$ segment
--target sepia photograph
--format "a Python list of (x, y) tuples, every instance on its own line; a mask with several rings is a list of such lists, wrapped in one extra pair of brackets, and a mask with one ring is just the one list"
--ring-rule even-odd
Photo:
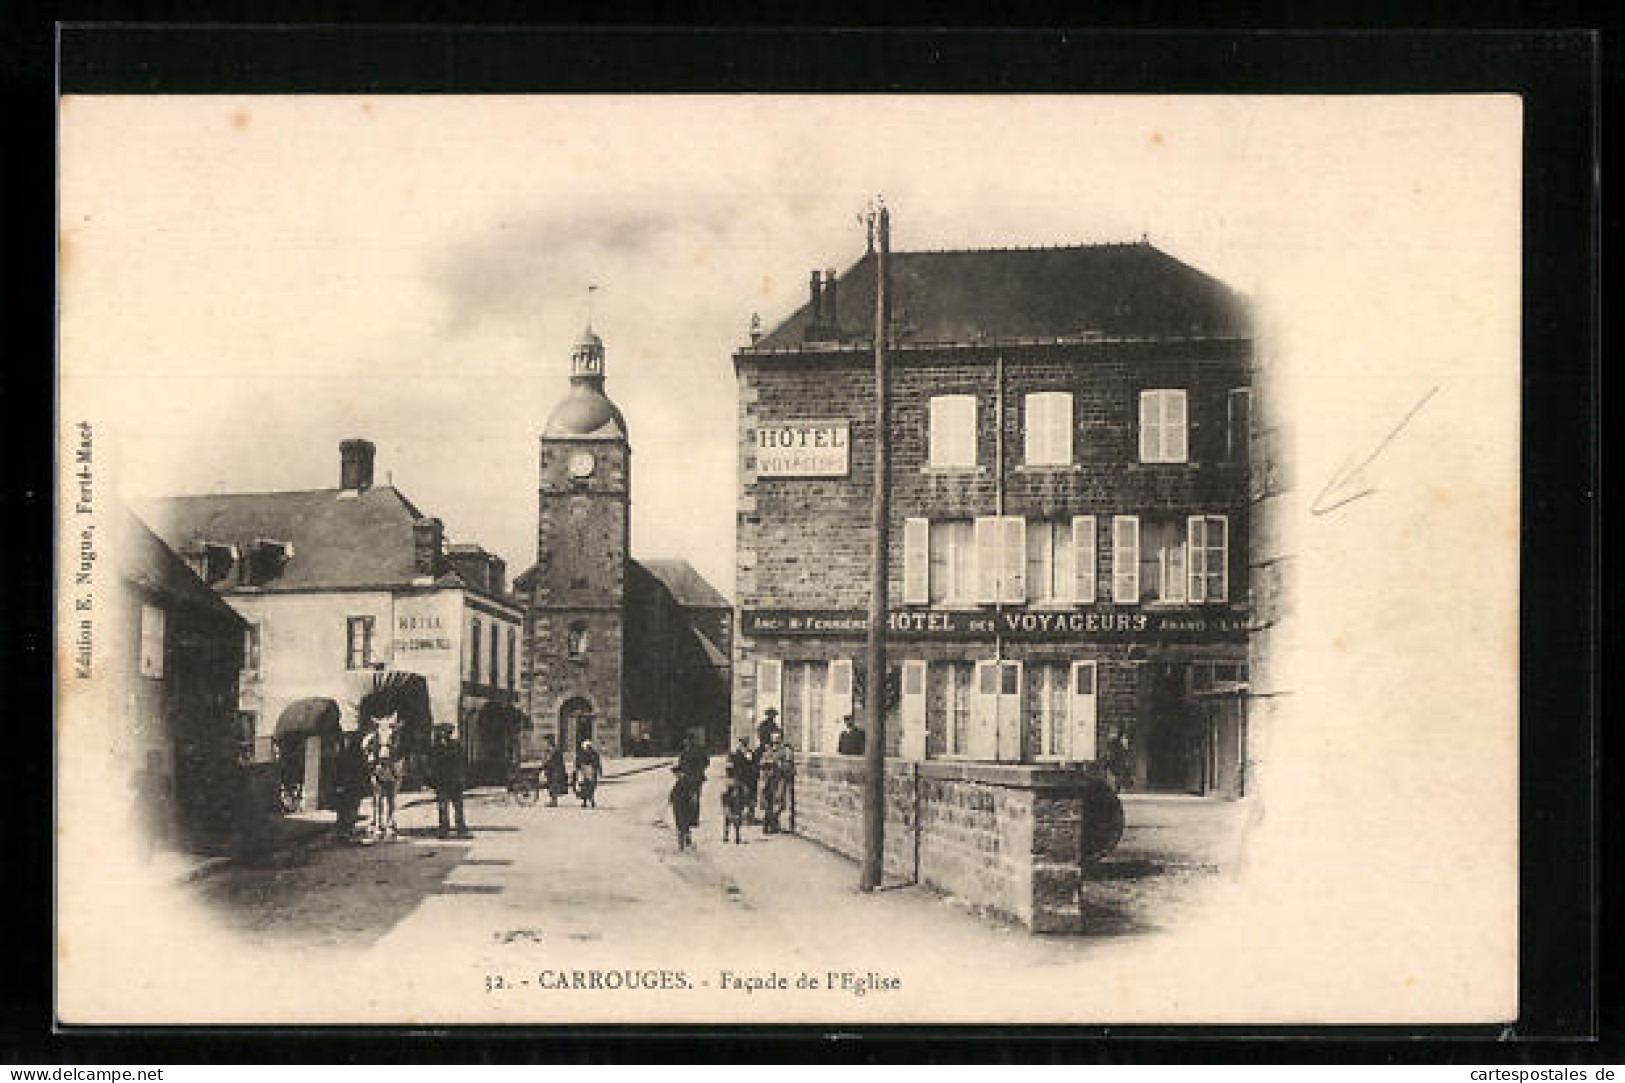
[(55, 1013), (64, 1025), (1039, 1024), (1492, 1024), (1518, 1011), (1521, 100), (1513, 95), (65, 95), (59, 100)]

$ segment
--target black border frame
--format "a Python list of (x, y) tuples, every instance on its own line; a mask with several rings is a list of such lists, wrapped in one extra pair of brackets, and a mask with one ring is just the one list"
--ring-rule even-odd
[[(1599, 203), (1601, 35), (1582, 31), (1304, 31), (627, 29), (476, 25), (72, 25), (30, 27), (0, 53), (18, 160), (48, 161), (55, 136), (54, 60), (63, 93), (815, 92), (1519, 93), (1525, 105), (1522, 774), (1520, 1020), (1506, 1027), (861, 1028), (686, 1028), (181, 1028), (53, 1030), (50, 818), (13, 815), (5, 825), (7, 866), (19, 861), (33, 911), (4, 927), (8, 987), (0, 1001), (0, 1051), (22, 1060), (160, 1062), (356, 1060), (1013, 1060), (1095, 1058), (1132, 1062), (1176, 1055), (1222, 1062), (1260, 1060), (1261, 1049), (1235, 1040), (1272, 1039), (1268, 1059), (1430, 1060), (1591, 1059), (1606, 1046), (1575, 1044), (1606, 1029), (1615, 1041), (1623, 1021), (1613, 993), (1607, 1018), (1600, 1016), (1598, 934), (1612, 930), (1601, 909), (1599, 667), (1604, 599), (1599, 585), (1600, 229)], [(0, 376), (13, 417), (32, 427), (3, 497), (29, 519), (5, 630), (24, 612), (30, 619), (5, 638), (7, 669), (37, 668), (28, 707), (12, 714), (12, 724), (51, 717), (51, 514), (54, 381), (47, 366), (32, 363)], [(53, 357), (53, 285), (38, 270), (54, 259), (54, 177), (40, 170), (18, 191), (16, 170), (2, 170), (7, 221), (20, 228), (33, 273), (7, 301), (22, 308), (17, 357)], [(50, 729), (33, 725), (3, 769), (20, 808), (50, 809)], [(406, 5), (388, 15), (407, 19), (421, 13)]]

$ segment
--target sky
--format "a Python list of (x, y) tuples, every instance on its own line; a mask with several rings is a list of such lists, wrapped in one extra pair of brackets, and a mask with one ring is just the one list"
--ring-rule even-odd
[[(567, 385), (569, 349), (588, 319), (587, 286), (596, 284), (591, 319), (607, 345), (607, 389), (629, 420), (633, 453), (633, 554), (684, 557), (731, 594), (737, 410), (731, 360), (756, 312), (768, 330), (803, 302), (812, 268), (847, 268), (865, 249), (859, 214), (877, 194), (891, 207), (894, 250), (1149, 240), (1162, 249), (1287, 312), (1338, 297), (1340, 276), (1362, 287), (1387, 279), (1421, 237), (1471, 248), (1486, 170), (1488, 149), (1470, 124), (1440, 126), (1437, 109), (1407, 112), (1380, 101), (1216, 98), (714, 96), (710, 97), (215, 97), (67, 98), (61, 110), (61, 368), (66, 399), (105, 401), (115, 418), (119, 487), (130, 496), (336, 486), (340, 440), (360, 436), (376, 442), (378, 482), (392, 480), (456, 540), (481, 542), (518, 571), (534, 561), (536, 435)], [(1396, 278), (1377, 302), (1417, 310), (1448, 301), (1449, 281), (1418, 274)]]

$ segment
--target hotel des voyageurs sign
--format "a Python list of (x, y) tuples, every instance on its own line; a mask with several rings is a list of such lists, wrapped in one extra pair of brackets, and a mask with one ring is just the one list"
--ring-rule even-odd
[(849, 472), (849, 422), (842, 420), (798, 420), (758, 426), (755, 433), (756, 474), (760, 478), (846, 477)]
[[(1089, 637), (1109, 639), (1211, 637), (1244, 638), (1247, 632), (1246, 615), (1237, 611), (1171, 612), (1006, 609), (997, 611), (943, 610), (892, 610), (888, 615), (888, 633), (904, 639), (975, 639), (1000, 635), (1013, 639), (1056, 640)], [(748, 636), (794, 636), (859, 637), (867, 634), (867, 614), (858, 610), (815, 610), (749, 609), (741, 611), (741, 634)]]

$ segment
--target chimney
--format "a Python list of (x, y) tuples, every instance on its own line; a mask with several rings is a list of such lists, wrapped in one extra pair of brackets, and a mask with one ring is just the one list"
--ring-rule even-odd
[(499, 595), (506, 593), (506, 566), (505, 561), (492, 554), (489, 558), (489, 569), (488, 586), (491, 591)]
[(831, 337), (836, 337), (836, 330), (838, 326), (836, 274), (834, 268), (830, 268), (825, 271), (823, 323), (827, 324), (831, 331)]
[(418, 574), (433, 576), (439, 572), (442, 558), (443, 538), (443, 524), (438, 518), (421, 518), (413, 523), (414, 565)]
[(810, 279), (810, 323), (815, 324), (821, 323), (822, 311), (820, 272), (816, 269), (811, 272)]
[(373, 478), (375, 445), (366, 439), (347, 439), (340, 443), (341, 461), (341, 489), (360, 492), (373, 487)]

